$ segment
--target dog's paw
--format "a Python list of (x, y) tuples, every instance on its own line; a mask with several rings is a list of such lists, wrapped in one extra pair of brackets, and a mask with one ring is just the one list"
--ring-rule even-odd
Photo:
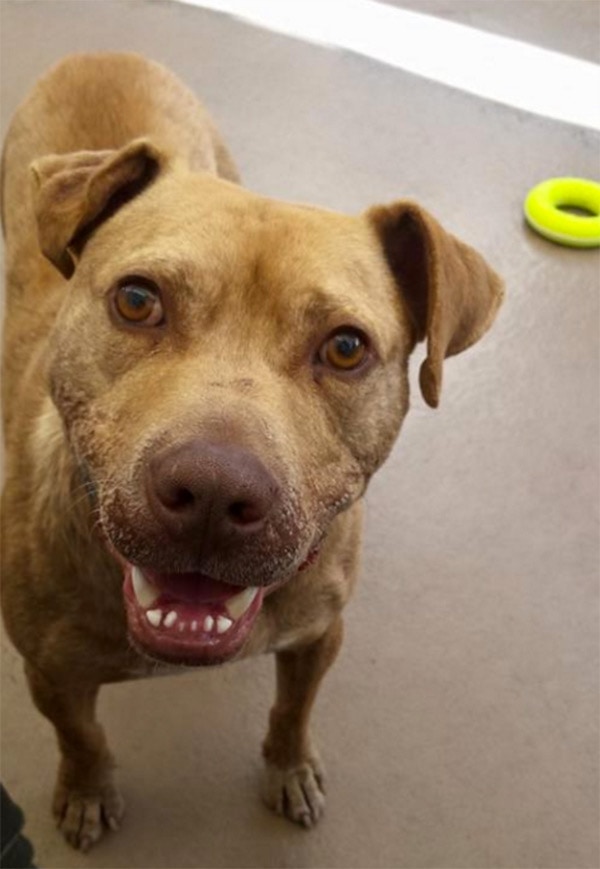
[(59, 784), (55, 793), (53, 805), (53, 812), (58, 826), (68, 843), (77, 849), (87, 852), (101, 837), (106, 827), (115, 832), (119, 829), (124, 813), (124, 800), (115, 785), (111, 783), (105, 785), (96, 792), (79, 792)]
[(285, 817), (307, 828), (313, 827), (321, 817), (325, 804), (324, 771), (318, 758), (312, 757), (303, 763), (293, 768), (281, 769), (268, 762), (262, 792), (263, 799), (267, 806), (277, 814)]

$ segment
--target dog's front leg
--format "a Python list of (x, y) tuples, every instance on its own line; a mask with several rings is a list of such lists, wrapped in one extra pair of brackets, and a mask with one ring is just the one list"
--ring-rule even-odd
[(61, 759), (53, 804), (53, 810), (59, 828), (72, 846), (86, 851), (101, 837), (104, 824), (113, 830), (118, 829), (124, 810), (123, 800), (113, 781), (113, 762), (102, 728), (95, 719), (95, 705), (100, 685), (55, 685), (44, 675), (27, 664), (26, 673), (33, 699), (39, 711), (50, 720), (56, 729), (61, 755)]
[(266, 804), (275, 812), (307, 827), (313, 826), (321, 816), (324, 806), (324, 773), (318, 754), (311, 743), (309, 728), (309, 716), (322, 678), (336, 657), (342, 642), (343, 620), (339, 617), (318, 641), (310, 645), (277, 653), (277, 690), (276, 701), (271, 711), (269, 731), (263, 746), (267, 769), (263, 794)]

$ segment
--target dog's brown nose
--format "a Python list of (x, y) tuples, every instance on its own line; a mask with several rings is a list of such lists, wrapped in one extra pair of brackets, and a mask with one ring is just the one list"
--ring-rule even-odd
[(149, 502), (155, 514), (171, 538), (186, 540), (198, 540), (205, 550), (214, 551), (255, 534), (263, 528), (266, 518), (279, 499), (279, 487), (275, 479), (256, 456), (240, 446), (227, 444), (217, 444), (199, 440), (192, 440), (167, 450), (153, 459), (147, 467), (146, 485)]

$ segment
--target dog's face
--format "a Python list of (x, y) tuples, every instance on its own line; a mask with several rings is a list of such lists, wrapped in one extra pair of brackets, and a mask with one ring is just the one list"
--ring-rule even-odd
[(46, 158), (35, 165), (40, 241), (45, 254), (71, 279), (50, 342), (48, 369), (51, 391), (75, 455), (94, 492), (101, 530), (124, 568), (128, 622), (133, 641), (155, 657), (201, 663), (224, 659), (238, 653), (261, 607), (264, 594), (298, 574), (314, 559), (334, 517), (355, 501), (390, 450), (408, 407), (407, 361), (417, 340), (428, 337), (429, 356), (421, 376), (424, 393), (430, 404), (437, 404), (443, 357), (473, 343), (491, 322), (500, 298), (500, 284), (478, 255), (443, 232), (430, 217), (411, 204), (375, 209), (358, 218), (268, 200), (210, 176), (192, 174), (142, 140), (116, 152)]

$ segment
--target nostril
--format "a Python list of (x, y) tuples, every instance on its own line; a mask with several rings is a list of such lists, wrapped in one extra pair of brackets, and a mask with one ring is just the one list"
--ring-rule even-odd
[(230, 519), (237, 525), (247, 525), (259, 522), (264, 518), (264, 511), (256, 503), (241, 501), (237, 501), (230, 504), (227, 509), (227, 513)]
[(164, 506), (173, 511), (184, 511), (194, 505), (196, 499), (193, 493), (188, 489), (184, 487), (177, 487), (161, 493), (161, 500)]

